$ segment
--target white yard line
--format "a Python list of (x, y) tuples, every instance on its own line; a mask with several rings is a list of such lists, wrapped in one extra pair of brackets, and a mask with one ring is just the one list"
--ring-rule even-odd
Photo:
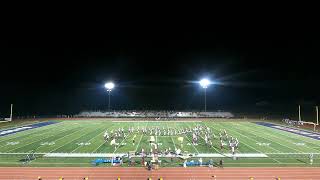
[[(197, 148), (196, 148), (192, 142), (185, 133), (184, 135), (187, 139), (192, 145), (194, 149), (195, 149), (198, 154), (199, 154), (199, 152)], [(187, 124), (189, 128), (191, 127)]]
[[(219, 129), (214, 128), (215, 126), (209, 126), (209, 128), (213, 129), (215, 131), (217, 132), (217, 135), (219, 133)], [(236, 153), (241, 153), (241, 151), (239, 149), (235, 149)], [(223, 152), (220, 152), (220, 153), (223, 153)], [(220, 126), (223, 127), (220, 125)], [(217, 140), (217, 141), (219, 141)], [(207, 126), (207, 125), (206, 125)], [(218, 152), (219, 152), (219, 151)]]
[[(172, 141), (175, 148), (175, 152), (176, 150), (177, 149), (173, 139), (172, 136), (170, 136)], [(166, 122), (167, 130), (169, 129), (169, 128), (167, 123)]]
[[(141, 140), (144, 135), (143, 132), (138, 143), (135, 149), (135, 151), (137, 151), (139, 146), (141, 142)], [(140, 123), (141, 122), (138, 122), (138, 126), (140, 130), (140, 125), (139, 127)]]
[[(10, 152), (17, 149), (22, 148), (29, 145), (43, 140), (44, 139), (46, 139), (57, 135), (56, 132), (55, 134), (48, 136), (47, 136), (36, 141), (32, 141), (31, 143), (25, 144), (23, 146), (12, 149), (6, 152)], [(66, 128), (65, 128), (60, 131), (58, 132), (65, 132), (69, 130), (70, 129), (66, 130)]]
[[(259, 143), (260, 142), (256, 140), (247, 136), (243, 135), (243, 136), (247, 137), (247, 138)], [(267, 146), (267, 147), (272, 149), (278, 152), (282, 152), (270, 146)], [(255, 134), (256, 136), (261, 138), (264, 139), (266, 138), (259, 136)], [(275, 143), (281, 145), (282, 145), (282, 144), (272, 141), (270, 142)], [(234, 127), (234, 128), (240, 130), (238, 128)], [(240, 124), (239, 126), (241, 126)], [(269, 139), (268, 141), (270, 141)]]
[[(272, 129), (274, 132), (278, 134), (286, 137), (292, 138), (291, 136), (284, 134), (288, 131), (281, 131), (281, 130), (273, 128)], [(282, 139), (277, 136), (273, 135), (272, 133), (268, 133), (269, 135), (274, 137), (274, 138), (282, 140), (287, 142), (291, 144), (291, 143), (295, 143), (294, 142), (293, 140)], [(317, 145), (313, 143), (306, 140), (302, 140), (297, 138), (299, 137), (293, 139), (296, 139), (296, 141), (301, 141), (306, 142), (314, 145)], [(306, 148), (316, 150), (318, 152), (320, 152), (319, 150), (313, 148), (308, 146), (303, 146)], [(297, 150), (297, 151), (302, 152), (304, 151)], [(285, 132), (283, 133), (279, 133), (281, 132)], [(277, 131), (275, 130), (279, 130), (279, 131)], [(299, 134), (294, 134), (297, 135)], [(306, 136), (301, 136), (304, 137)], [(294, 148), (289, 148), (292, 149)]]
[[(267, 134), (275, 138), (272, 139), (279, 139), (281, 141), (285, 141), (289, 143), (293, 143), (293, 141), (289, 141), (285, 139), (282, 139), (270, 133)], [(275, 141), (271, 141), (282, 146), (288, 147), (286, 148), (296, 151), (300, 151), (298, 152), (302, 153), (304, 152), (293, 148), (292, 146), (292, 148), (286, 145), (278, 143)], [(259, 131), (252, 130), (250, 127), (250, 130), (257, 132)], [(310, 148), (308, 149), (312, 149), (314, 148)], [(318, 151), (319, 153), (319, 150), (315, 150)], [(280, 151), (279, 151), (277, 152), (282, 152)]]
[(199, 152), (197, 148), (193, 145), (192, 141), (190, 141), (190, 139), (185, 135), (184, 135), (187, 139), (192, 145), (194, 149), (195, 149), (198, 154), (199, 154)]
[(281, 162), (274, 158), (270, 158), (272, 159), (278, 163), (281, 164)]
[[(240, 143), (242, 143), (251, 148), (260, 153), (263, 153), (264, 155), (264, 153), (251, 146), (243, 141), (240, 141)], [(228, 129), (228, 131), (232, 131), (240, 135), (241, 136), (242, 136), (248, 139), (252, 139), (247, 137), (248, 136), (242, 135), (242, 134), (230, 129)], [(223, 126), (219, 124), (219, 127), (220, 125), (223, 129)]]
[(119, 147), (120, 147), (124, 140), (125, 141), (127, 138), (127, 136), (128, 138), (130, 134), (128, 134), (119, 144), (115, 149), (113, 153), (115, 153)]
[[(266, 154), (262, 152), (253, 147), (248, 144), (246, 144), (244, 140), (242, 143), (242, 141), (240, 142), (251, 148), (258, 152), (263, 153), (261, 154)], [(227, 130), (235, 132), (241, 136), (248, 138), (246, 139), (251, 139), (257, 142), (259, 142), (251, 138), (246, 137), (248, 136), (242, 135), (242, 134), (230, 129)], [(269, 158), (272, 159), (277, 162), (280, 163), (279, 161), (273, 158)], [(219, 125), (219, 126), (223, 127), (220, 125)], [(274, 149), (273, 147), (272, 149)]]
[[(264, 153), (260, 151), (246, 143), (244, 142), (246, 141), (242, 141), (240, 142), (251, 148), (260, 153), (263, 153), (264, 155)], [(232, 132), (235, 132), (241, 136), (246, 137), (247, 139), (251, 139), (235, 131)], [(228, 131), (233, 131), (229, 129), (228, 129)]]
[[(119, 144), (115, 149), (113, 152), (113, 154), (116, 152), (121, 145), (131, 134), (128, 133), (127, 135)], [(99, 147), (95, 149), (92, 153), (96, 151), (104, 144), (106, 144), (104, 143), (106, 142), (102, 143)], [(108, 130), (110, 128), (109, 126)], [(133, 122), (135, 122), (134, 120)]]
[(105, 144), (105, 142), (103, 142), (103, 143), (96, 148), (96, 149), (91, 152), (91, 153), (95, 153), (101, 146)]
[(142, 134), (138, 143), (135, 149), (135, 151), (137, 151), (140, 144), (143, 136), (145, 135), (143, 134)]
[[(219, 150), (214, 147), (213, 145), (212, 147), (215, 151), (219, 153)], [(204, 139), (201, 135), (200, 137), (203, 139)], [(191, 127), (187, 124), (189, 128)], [(205, 123), (204, 125), (206, 126)], [(195, 123), (194, 122), (194, 124), (195, 124)]]
[[(96, 149), (91, 152), (92, 153), (96, 152), (100, 147), (106, 143), (104, 140), (103, 143), (100, 144)], [(113, 125), (112, 125), (106, 129), (109, 130), (110, 130), (111, 127), (113, 127)]]
[[(89, 140), (86, 142), (90, 142), (90, 141), (98, 136), (103, 134), (103, 130), (102, 128), (102, 132), (93, 137)], [(71, 151), (71, 153), (72, 153), (79, 148), (83, 146), (78, 146), (78, 147)]]
[[(23, 141), (25, 141), (29, 139), (33, 139), (40, 136), (41, 138), (41, 135), (48, 133), (48, 131), (43, 131), (45, 132), (40, 133), (35, 136), (31, 136), (25, 135), (28, 137), (24, 138), (26, 137), (20, 137), (20, 136), (15, 138), (17, 138), (19, 138), (13, 141), (20, 141), (18, 142)], [(0, 141), (0, 143), (7, 141), (8, 142), (12, 142), (13, 139), (16, 139), (14, 138), (10, 138), (12, 139)], [(4, 147), (8, 145), (5, 144), (3, 145), (0, 146), (0, 147)]]
[[(47, 125), (49, 126), (44, 126), (39, 128), (35, 128), (28, 130), (11, 134), (7, 136), (2, 136), (4, 137), (3, 140), (0, 141), (0, 143), (5, 142), (3, 141), (8, 141), (12, 140), (16, 138), (21, 138), (28, 137), (24, 139), (35, 138), (33, 137), (28, 135), (32, 134), (36, 134), (39, 135), (44, 134), (49, 132), (47, 131), (42, 132), (38, 134), (37, 133), (37, 132), (31, 130), (42, 130), (40, 131), (44, 130), (53, 128), (54, 127)], [(53, 125), (57, 125), (61, 123), (55, 123), (57, 124), (51, 124)], [(4, 138), (6, 137), (11, 137), (8, 139)], [(50, 127), (48, 128), (45, 127)], [(28, 133), (25, 132), (30, 132)]]
[[(76, 140), (82, 137), (87, 134), (89, 133), (87, 133), (75, 139), (72, 139), (66, 143), (65, 143), (62, 145), (54, 149), (49, 152), (50, 153), (68, 144), (75, 140)], [(61, 138), (64, 138), (73, 134), (72, 132), (71, 134), (69, 134)], [(73, 132), (75, 133), (76, 132), (80, 132), (78, 131), (83, 130), (87, 128), (83, 128), (84, 129), (81, 129), (77, 131)], [(88, 128), (90, 127), (86, 127)], [(60, 137), (59, 139), (61, 139)]]

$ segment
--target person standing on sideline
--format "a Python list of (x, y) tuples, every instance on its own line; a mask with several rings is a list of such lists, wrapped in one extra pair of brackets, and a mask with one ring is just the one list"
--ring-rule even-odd
[(314, 164), (313, 163), (313, 153), (309, 154), (310, 165)]
[(223, 161), (222, 158), (219, 162), (220, 167), (223, 168)]

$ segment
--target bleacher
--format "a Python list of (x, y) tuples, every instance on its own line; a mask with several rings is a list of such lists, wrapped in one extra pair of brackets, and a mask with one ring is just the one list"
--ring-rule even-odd
[(131, 118), (129, 117), (136, 118), (232, 118), (235, 116), (230, 112), (219, 111), (215, 112), (196, 112), (176, 111), (113, 111), (109, 112), (95, 111), (84, 111), (74, 116), (75, 117), (100, 117), (121, 118)]

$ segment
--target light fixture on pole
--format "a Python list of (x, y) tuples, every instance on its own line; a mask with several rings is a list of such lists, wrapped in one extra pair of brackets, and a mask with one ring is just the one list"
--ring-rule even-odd
[(107, 82), (109, 83), (105, 83), (105, 88), (107, 89), (108, 93), (108, 111), (110, 111), (110, 95), (112, 90), (115, 86), (115, 84), (111, 82)]
[(203, 79), (199, 81), (200, 86), (203, 88), (204, 88), (205, 97), (204, 102), (204, 109), (206, 113), (206, 90), (209, 85), (210, 85), (210, 81), (207, 79)]

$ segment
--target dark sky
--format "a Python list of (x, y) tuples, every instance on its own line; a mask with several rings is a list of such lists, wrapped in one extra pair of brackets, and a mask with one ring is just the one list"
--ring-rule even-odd
[(94, 30), (86, 31), (64, 31), (63, 29), (47, 31), (40, 30), (12, 31), (2, 38), (0, 54), (1, 58), (0, 83), (0, 116), (9, 112), (9, 103), (14, 103), (17, 114), (51, 114), (74, 113), (87, 109), (106, 109), (107, 101), (107, 94), (103, 86), (104, 82), (111, 80), (116, 83), (116, 87), (112, 93), (111, 102), (113, 109), (203, 109), (203, 91), (195, 82), (206, 76), (219, 84), (210, 86), (207, 90), (208, 110), (222, 110), (243, 111), (261, 109), (274, 109), (279, 111), (296, 108), (297, 104), (301, 103), (311, 107), (319, 102), (320, 83), (319, 66), (319, 34), (307, 31), (269, 30), (261, 31), (251, 30), (236, 30), (232, 32), (183, 31), (167, 29), (150, 30), (134, 29), (129, 31), (100, 32), (96, 34)]

